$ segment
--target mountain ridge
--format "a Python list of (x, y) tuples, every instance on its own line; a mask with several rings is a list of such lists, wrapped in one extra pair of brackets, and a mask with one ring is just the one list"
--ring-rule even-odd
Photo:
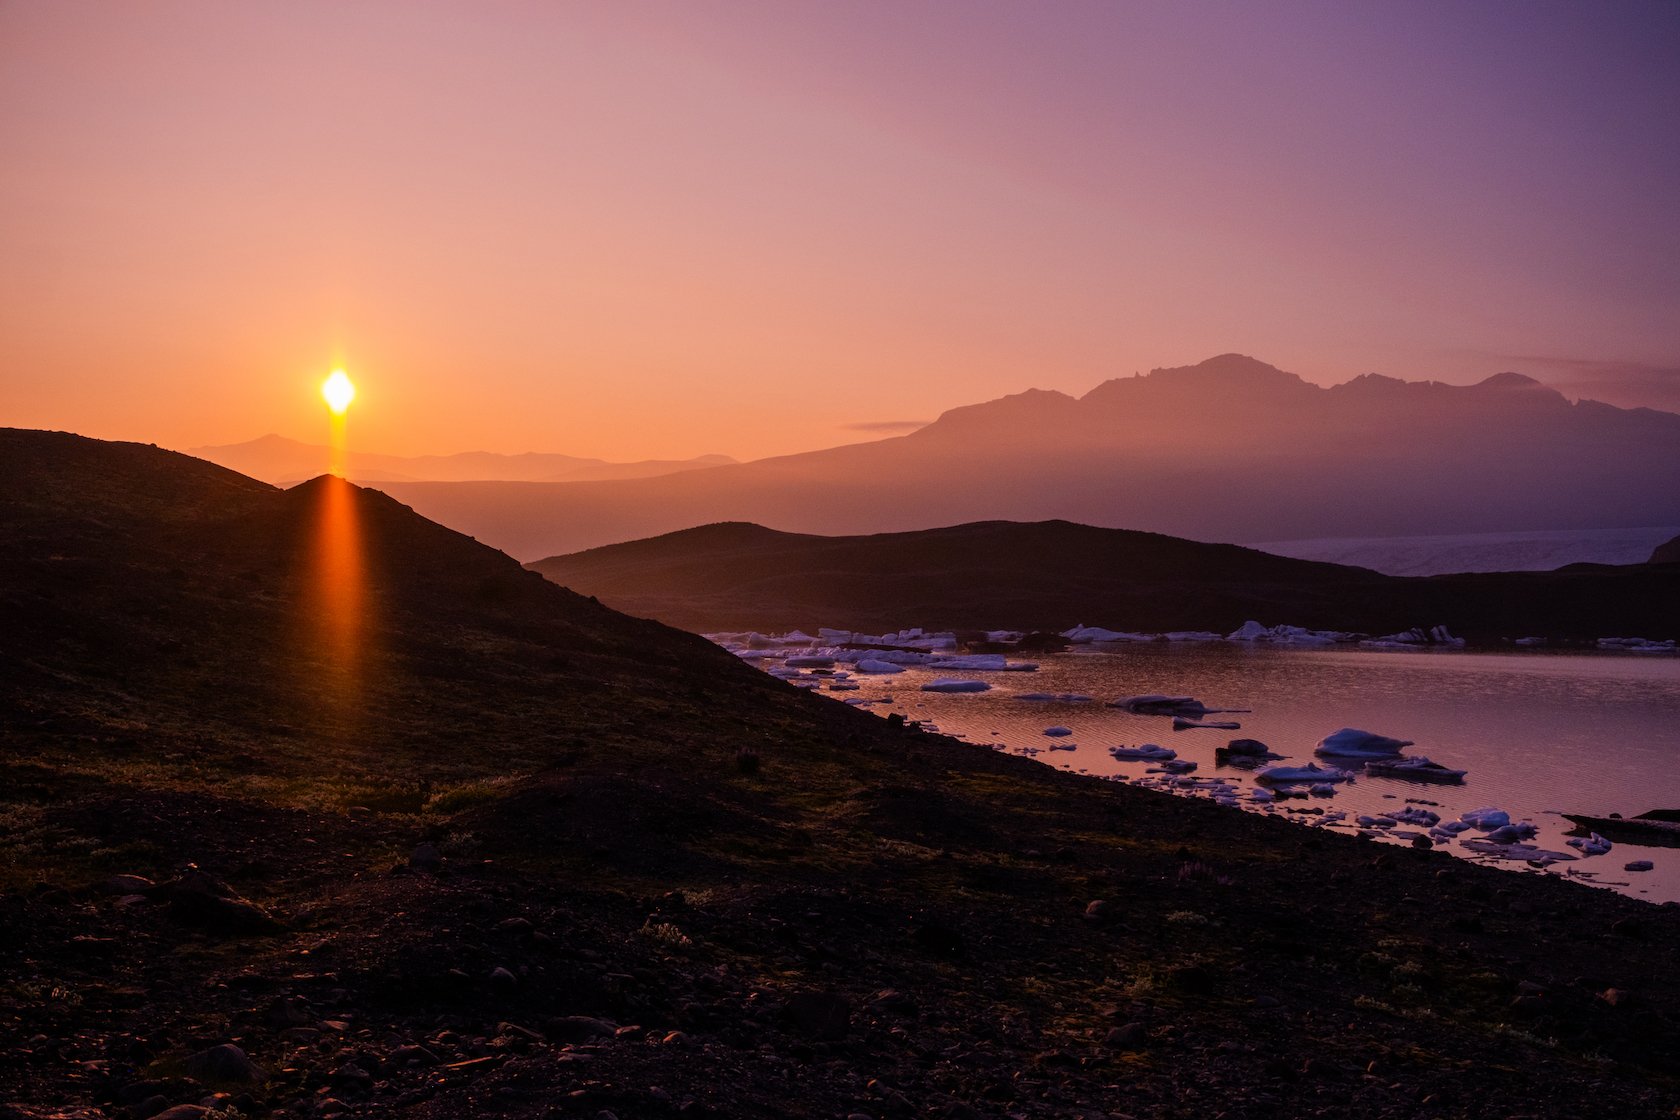
[(945, 411), (935, 422), (904, 436), (645, 480), (538, 485), (392, 483), (390, 490), (423, 512), (528, 560), (716, 521), (745, 520), (827, 535), (898, 531), (973, 520), (1066, 520), (1206, 540), (1401, 536), (1529, 529), (1574, 529), (1680, 523), (1680, 415), (1568, 400), (1554, 390), (1498, 375), (1470, 387), (1369, 375), (1326, 389), (1241, 354), (1105, 382), (1078, 399), (1052, 390), (1033, 390)]
[[(596, 481), (620, 478), (639, 478), (735, 463), (729, 456), (710, 454), (682, 460), (646, 460), (622, 463), (556, 453), (528, 452), (514, 454), (474, 451), (442, 455), (401, 456), (351, 450), (348, 454), (348, 472), (354, 480), (385, 482), (444, 481)], [(242, 443), (189, 448), (184, 452), (276, 484), (296, 483), (324, 472), (333, 455), (331, 449), (271, 433)]]

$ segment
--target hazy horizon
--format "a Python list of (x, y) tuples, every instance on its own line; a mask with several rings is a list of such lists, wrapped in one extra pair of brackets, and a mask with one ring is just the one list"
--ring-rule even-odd
[(1680, 410), (1680, 353), (1674, 337), (1680, 150), (1665, 142), (1680, 104), (1680, 9), (1667, 5), (1070, 4), (1039, 11), (1008, 5), (290, 5), (274, 8), (168, 3), (142, 6), (9, 5), (0, 10), (0, 353), (8, 423), (193, 448), (275, 432), (317, 443), (327, 436), (314, 386), (340, 364), (360, 385), (351, 445), (391, 454), (545, 450), (618, 461), (722, 453), (743, 460), (833, 446), (1033, 386), (1077, 393), (1112, 377), (1240, 350), (1325, 385), (1367, 372), (1462, 383), (1517, 369), (1583, 397)]

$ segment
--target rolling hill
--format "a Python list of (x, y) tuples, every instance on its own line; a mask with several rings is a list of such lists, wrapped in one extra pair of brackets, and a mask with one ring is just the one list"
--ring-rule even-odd
[(1223, 355), (1200, 364), (1105, 382), (1081, 397), (1036, 390), (946, 412), (935, 422), (907, 436), (659, 478), (595, 483), (392, 483), (388, 491), (426, 515), (528, 560), (720, 521), (750, 521), (799, 532), (843, 535), (907, 530), (979, 520), (1063, 520), (1206, 540), (1278, 540), (1680, 525), (1680, 414), (1571, 401), (1521, 374), (1499, 374), (1471, 387), (1369, 375), (1326, 389), (1241, 355)]
[(1479, 1113), (1490, 1098), (1524, 1113), (1667, 1116), (1680, 1031), (1679, 914), (1566, 881), (1528, 878), (1087, 778), (899, 726), (774, 681), (697, 638), (578, 597), (376, 492), (325, 478), (284, 491), (169, 451), (54, 433), (0, 430), (0, 1094), (5, 1119), (397, 1114), (419, 1118), (872, 1116), (1183, 1115), (1186, 1101), (1213, 1096), (1233, 1115)]
[(1280, 557), (1246, 548), (1060, 522), (985, 522), (913, 532), (845, 537), (782, 533), (751, 524), (719, 524), (538, 561), (528, 566), (562, 585), (600, 598), (621, 610), (697, 630), (833, 628), (883, 632), (913, 626), (958, 629), (1063, 630), (1082, 623), (1134, 631), (1209, 630), (1227, 634), (1248, 620), (1379, 634), (1442, 624), (1457, 634), (1482, 641), (1534, 635), (1577, 640), (1626, 634), (1666, 637), (1680, 632), (1680, 572), (1657, 565), (1609, 566), (1575, 565), (1553, 572), (1476, 573), (1422, 578), (1389, 577), (1364, 569)]

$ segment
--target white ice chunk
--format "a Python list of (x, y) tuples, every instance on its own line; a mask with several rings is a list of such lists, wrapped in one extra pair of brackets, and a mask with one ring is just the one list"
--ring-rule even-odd
[(1157, 761), (1177, 758), (1176, 751), (1154, 744), (1146, 744), (1134, 747), (1119, 746), (1111, 748), (1109, 753), (1118, 760), (1146, 760)]
[(1321, 739), (1315, 748), (1315, 754), (1355, 758), (1388, 757), (1398, 755), (1404, 747), (1412, 745), (1412, 741), (1395, 739), (1352, 728), (1342, 728)]
[(1349, 772), (1333, 768), (1322, 768), (1310, 763), (1302, 767), (1276, 766), (1260, 771), (1256, 776), (1256, 780), (1274, 784), (1342, 782), (1352, 780), (1353, 775)]
[(983, 681), (948, 678), (941, 678), (925, 683), (921, 687), (922, 691), (945, 693), (970, 693), (988, 691), (992, 686), (988, 683)]
[(1510, 816), (1506, 811), (1492, 807), (1484, 807), (1463, 812), (1459, 819), (1469, 827), (1484, 831), (1489, 831), (1510, 824)]

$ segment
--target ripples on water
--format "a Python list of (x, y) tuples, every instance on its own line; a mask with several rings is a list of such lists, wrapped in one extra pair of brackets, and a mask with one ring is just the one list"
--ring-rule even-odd
[[(1195, 777), (1224, 777), (1240, 788), (1254, 784), (1245, 771), (1216, 765), (1213, 750), (1235, 736), (1259, 738), (1296, 766), (1313, 760), (1312, 747), (1326, 734), (1346, 725), (1417, 742), (1405, 752), (1470, 772), (1463, 786), (1440, 786), (1365, 777), (1310, 805), (1345, 810), (1351, 831), (1355, 815), (1392, 812), (1410, 799), (1432, 802), (1444, 821), (1476, 806), (1495, 805), (1539, 826), (1538, 847), (1575, 854), (1565, 843), (1572, 825), (1557, 812), (1634, 816), (1649, 809), (1680, 808), (1680, 658), (1665, 656), (1450, 652), (1387, 652), (1151, 643), (1038, 657), (1039, 672), (955, 673), (992, 683), (992, 691), (959, 696), (920, 692), (922, 682), (952, 673), (915, 669), (891, 676), (853, 675), (861, 690), (836, 696), (894, 701), (871, 709), (935, 723), (945, 733), (1008, 750), (1040, 750), (1039, 761), (1091, 774), (1144, 778), (1150, 764), (1114, 760), (1108, 747), (1155, 742), (1200, 765)], [(1680, 900), (1680, 850), (1618, 842), (1607, 855), (1553, 865), (1548, 874), (1573, 874), (1653, 901)], [(1154, 692), (1194, 696), (1211, 707), (1252, 708), (1245, 714), (1207, 717), (1240, 721), (1241, 731), (1173, 730), (1171, 718), (1137, 715), (1104, 706), (1115, 697)], [(1090, 694), (1089, 704), (1020, 701), (1017, 695), (1030, 692)], [(1625, 873), (1623, 865), (1636, 858), (1654, 861), (1653, 872)], [(1058, 723), (1072, 729), (1073, 737), (1053, 741), (1042, 730)], [(1077, 749), (1049, 751), (1051, 741)]]

